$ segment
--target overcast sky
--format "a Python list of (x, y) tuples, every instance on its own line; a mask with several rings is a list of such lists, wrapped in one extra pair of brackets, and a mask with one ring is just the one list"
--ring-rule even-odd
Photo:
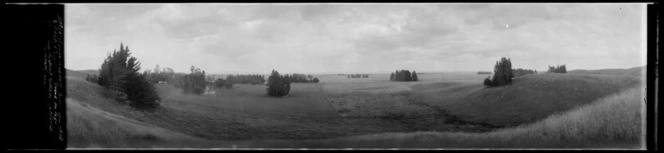
[(128, 46), (132, 53), (142, 64), (143, 69), (152, 68), (157, 64), (163, 67), (170, 67), (179, 72), (188, 72), (191, 65), (199, 67), (209, 73), (267, 73), (273, 69), (286, 73), (357, 73), (390, 72), (400, 68), (424, 72), (467, 71), (492, 71), (495, 63), (501, 57), (510, 57), (514, 68), (525, 68), (545, 71), (548, 65), (566, 64), (569, 69), (627, 68), (645, 65), (645, 4), (639, 4), (67, 4), (65, 18), (66, 42), (65, 54), (66, 68), (75, 70), (98, 69), (108, 53), (118, 48), (121, 42)]

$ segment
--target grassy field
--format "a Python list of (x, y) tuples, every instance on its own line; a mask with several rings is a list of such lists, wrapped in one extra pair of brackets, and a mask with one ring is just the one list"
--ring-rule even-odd
[(459, 116), (465, 120), (487, 123), (500, 126), (512, 126), (532, 122), (543, 119), (549, 115), (581, 106), (607, 95), (614, 94), (624, 89), (632, 87), (639, 84), (642, 78), (633, 76), (597, 75), (540, 74), (538, 75), (528, 75), (516, 78), (511, 85), (502, 87), (486, 88), (482, 85), (478, 83), (473, 84), (453, 83), (447, 82), (413, 86), (414, 94), (421, 98), (424, 102), (434, 106), (444, 108), (454, 114)]
[(437, 132), (389, 133), (367, 135), (321, 140), (299, 141), (266, 141), (253, 144), (262, 147), (292, 148), (305, 147), (338, 148), (456, 148), (569, 148), (622, 149), (645, 149), (644, 142), (644, 120), (643, 115), (645, 111), (643, 85), (597, 100), (588, 105), (577, 108), (558, 114), (553, 115), (545, 119), (532, 124), (523, 125), (513, 128), (503, 129), (487, 133)]
[[(528, 136), (533, 137), (540, 130), (556, 128), (552, 122), (569, 122), (556, 115), (578, 108), (595, 110), (596, 104), (604, 104), (619, 98), (600, 99), (638, 85), (641, 81), (639, 77), (620, 75), (577, 74), (573, 75), (546, 74), (518, 77), (510, 87), (484, 88), (480, 81), (488, 76), (472, 73), (434, 73), (420, 74), (420, 82), (390, 82), (388, 74), (371, 74), (369, 78), (348, 79), (344, 76), (330, 75), (318, 75), (322, 82), (318, 84), (294, 83), (288, 97), (277, 98), (265, 96), (265, 85), (235, 85), (233, 89), (221, 89), (215, 94), (201, 96), (182, 94), (181, 89), (161, 84), (156, 86), (162, 99), (161, 108), (151, 111), (137, 110), (104, 97), (105, 89), (95, 84), (83, 81), (84, 76), (67, 74), (67, 89), (68, 127), (71, 147), (148, 147), (175, 146), (198, 147), (306, 147), (382, 147), (389, 146), (428, 147), (519, 147)], [(617, 127), (594, 126), (614, 122), (611, 120), (603, 121), (585, 129)], [(612, 142), (620, 143), (625, 141), (602, 142), (584, 139), (578, 141), (597, 143), (602, 146)], [(547, 144), (528, 144), (524, 146), (542, 147)], [(621, 92), (623, 98), (631, 98), (627, 92)], [(577, 113), (577, 119), (590, 116)], [(624, 137), (626, 131), (634, 132), (633, 128), (621, 131)], [(564, 129), (555, 132), (571, 132)], [(595, 146), (589, 143), (582, 143), (586, 146)], [(497, 128), (510, 125), (511, 128)], [(561, 144), (566, 144), (566, 137)], [(608, 116), (593, 116), (599, 118)], [(452, 138), (459, 140), (446, 140)]]

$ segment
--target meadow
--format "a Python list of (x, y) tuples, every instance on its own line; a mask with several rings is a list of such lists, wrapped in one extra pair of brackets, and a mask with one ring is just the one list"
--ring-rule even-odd
[[(389, 82), (389, 74), (370, 74), (369, 78), (348, 79), (344, 76), (330, 75), (316, 75), (322, 81), (317, 84), (293, 83), (290, 94), (285, 97), (270, 97), (265, 94), (265, 85), (236, 85), (231, 89), (219, 89), (215, 94), (205, 95), (182, 94), (181, 89), (162, 84), (155, 85), (162, 99), (160, 108), (149, 111), (135, 109), (106, 98), (104, 88), (86, 81), (77, 73), (67, 77), (67, 105), (70, 148), (89, 147), (223, 147), (297, 147), (382, 147), (488, 148), (521, 147), (622, 147), (633, 148), (639, 145), (641, 121), (642, 77), (633, 75), (614, 75), (585, 73), (581, 74), (542, 74), (519, 77), (510, 85), (505, 87), (485, 88), (480, 81), (488, 76), (472, 73), (457, 72), (453, 73), (422, 73), (418, 82)], [(535, 143), (545, 141), (554, 143)]]

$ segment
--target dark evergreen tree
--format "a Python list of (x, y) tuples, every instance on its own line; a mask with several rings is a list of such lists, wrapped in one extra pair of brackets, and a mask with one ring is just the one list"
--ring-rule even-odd
[(276, 70), (273, 70), (271, 74), (268, 78), (267, 86), (266, 91), (268, 95), (278, 97), (284, 96), (289, 94), (290, 89), (290, 81), (289, 83), (290, 77), (287, 75), (283, 76), (279, 74)]
[(108, 55), (106, 60), (102, 64), (100, 70), (100, 75), (97, 82), (98, 84), (107, 88), (117, 93), (123, 93), (123, 95), (116, 95), (124, 98), (117, 98), (121, 100), (125, 99), (128, 100), (130, 105), (140, 107), (157, 107), (160, 99), (153, 85), (149, 83), (145, 76), (138, 73), (140, 69), (140, 64), (136, 57), (130, 57), (130, 51), (128, 47), (121, 44), (119, 51), (114, 50), (113, 53)]
[(404, 81), (412, 81), (412, 76), (410, 72), (411, 71), (406, 70), (402, 70), (404, 71), (404, 77), (405, 77)]
[[(495, 66), (494, 67), (494, 73), (493, 77), (490, 81), (491, 86), (501, 86), (509, 84), (512, 80), (514, 76), (512, 67), (511, 66), (511, 60), (507, 58), (504, 57), (500, 59), (502, 60), (497, 61)], [(485, 81), (486, 83), (486, 78)]]
[(412, 76), (412, 81), (418, 81), (419, 80), (417, 75), (416, 71), (413, 71)]

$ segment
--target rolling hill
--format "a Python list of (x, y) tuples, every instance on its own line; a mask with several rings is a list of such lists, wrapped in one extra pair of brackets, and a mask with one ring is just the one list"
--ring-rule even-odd
[(91, 75), (98, 75), (99, 73), (99, 71), (97, 70), (74, 70), (66, 69), (66, 76), (69, 77), (85, 78), (88, 74)]
[(589, 70), (585, 70), (581, 69), (568, 71), (569, 74), (597, 74), (616, 75), (621, 75), (638, 76), (642, 76), (645, 74), (646, 70), (646, 66), (641, 66), (639, 67), (635, 67), (627, 69), (609, 69)]
[(498, 126), (514, 126), (543, 119), (550, 115), (558, 113), (587, 104), (602, 97), (617, 93), (631, 87), (638, 85), (643, 82), (643, 78), (635, 76), (586, 74), (540, 74), (536, 75), (528, 75), (515, 78), (511, 85), (500, 87), (485, 88), (481, 83), (473, 84), (438, 83), (413, 86), (414, 93), (426, 103), (447, 110), (452, 113), (467, 121), (486, 123)]
[[(511, 86), (486, 88), (481, 83), (451, 82), (416, 84), (412, 86), (412, 98), (432, 106), (444, 109), (466, 121), (488, 123), (501, 126), (513, 126), (487, 133), (443, 132), (425, 132), (391, 133), (407, 131), (395, 128), (388, 133), (372, 134), (370, 127), (395, 126), (391, 125), (376, 125), (372, 122), (365, 122), (363, 126), (334, 117), (315, 117), (327, 109), (311, 102), (322, 95), (311, 96), (313, 86), (294, 91), (304, 95), (300, 101), (310, 103), (305, 105), (283, 100), (269, 104), (241, 96), (249, 96), (244, 90), (255, 90), (240, 88), (221, 96), (232, 97), (228, 99), (219, 100), (203, 97), (184, 96), (169, 92), (173, 90), (166, 86), (159, 86), (160, 93), (170, 100), (164, 103), (164, 109), (152, 112), (137, 110), (104, 97), (104, 88), (83, 80), (87, 72), (67, 72), (67, 106), (70, 147), (229, 147), (235, 145), (239, 147), (421, 147), (443, 147), (462, 148), (485, 147), (612, 147), (633, 147), (638, 144), (639, 123), (639, 96), (642, 77), (629, 75), (593, 74), (550, 74), (528, 75), (516, 78)], [(209, 140), (216, 138), (248, 137), (256, 135), (270, 135), (267, 139), (253, 140)], [(292, 136), (321, 137), (315, 140), (284, 139)], [(222, 134), (229, 133), (243, 133), (235, 136)], [(325, 118), (323, 122), (313, 121)], [(338, 138), (328, 138), (334, 135)]]

